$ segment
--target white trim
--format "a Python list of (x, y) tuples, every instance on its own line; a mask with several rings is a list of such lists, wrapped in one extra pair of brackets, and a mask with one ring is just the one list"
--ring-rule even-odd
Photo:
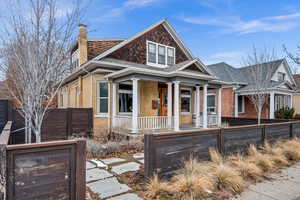
[[(165, 68), (169, 66), (167, 62), (168, 62), (168, 48), (173, 49), (174, 51), (173, 65), (175, 65), (176, 57), (176, 48), (171, 46), (169, 46), (162, 44), (158, 43), (148, 40), (146, 40), (146, 63), (147, 65), (156, 67)], [(155, 45), (155, 47), (156, 53), (155, 51), (156, 59), (156, 63), (149, 62), (148, 59), (148, 50), (149, 44), (151, 44)], [(165, 48), (165, 64), (160, 64), (158, 63), (159, 49), (158, 51), (159, 46), (161, 46)]]
[[(210, 96), (214, 96), (215, 101), (215, 105), (216, 106), (212, 107), (207, 106), (207, 111), (208, 109), (209, 108), (214, 108), (215, 112), (210, 112), (210, 114), (217, 114), (216, 111), (217, 110), (216, 103), (216, 94), (214, 93), (207, 93), (207, 97)], [(207, 102), (208, 102), (208, 101), (207, 100)]]
[[(180, 87), (180, 104), (182, 103), (181, 99), (182, 97), (189, 98), (189, 112), (182, 112), (180, 108), (180, 113), (183, 115), (188, 115), (192, 113), (191, 108), (192, 108), (191, 101), (192, 96), (192, 92), (191, 88), (182, 87), (181, 89)], [(183, 90), (188, 90), (190, 93), (190, 95), (182, 95), (181, 92)]]
[[(131, 90), (119, 89), (119, 88), (118, 86), (118, 100), (119, 102), (120, 94), (133, 94), (133, 89)], [(119, 115), (127, 115), (125, 116), (130, 115), (131, 117), (132, 113), (133, 112), (121, 112), (120, 110), (120, 106), (119, 104), (117, 110)], [(120, 85), (131, 85), (131, 86), (133, 85), (132, 82), (127, 82), (129, 83), (121, 83), (120, 82), (119, 87)], [(133, 107), (133, 104), (132, 105)]]
[(94, 118), (105, 118), (109, 117), (109, 115), (104, 113), (100, 113), (102, 114), (96, 114), (95, 113)]

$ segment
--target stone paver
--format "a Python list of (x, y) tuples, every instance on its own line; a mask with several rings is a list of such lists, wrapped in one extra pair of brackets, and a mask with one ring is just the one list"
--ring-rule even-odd
[(138, 161), (141, 162), (143, 165), (144, 163), (144, 159)]
[(103, 161), (92, 159), (94, 160), (89, 160), (93, 163), (99, 168), (107, 169), (109, 167), (107, 165), (102, 162)]
[(110, 177), (114, 176), (113, 175), (107, 171), (103, 169), (95, 168), (93, 169), (87, 170), (86, 173), (86, 181), (89, 182), (98, 180), (103, 179)]
[(119, 175), (124, 173), (132, 171), (136, 171), (139, 170), (140, 166), (141, 165), (135, 162), (131, 162), (127, 163), (118, 165), (112, 167), (111, 171)]
[(250, 200), (254, 199), (265, 200), (294, 200), (300, 197), (300, 171), (299, 164), (286, 169), (283, 169), (281, 173), (271, 175), (271, 177), (275, 179), (271, 181), (266, 181), (254, 185), (250, 185), (248, 189), (247, 189), (239, 196), (231, 199), (234, 200)]
[(96, 167), (96, 165), (88, 161), (86, 161), (86, 168), (87, 170), (92, 169)]
[(137, 153), (132, 156), (136, 159), (143, 159), (144, 157), (144, 153)]
[(143, 200), (136, 195), (137, 194), (132, 193), (128, 193), (126, 194), (121, 195), (111, 198), (107, 199), (109, 200)]
[(123, 162), (127, 160), (120, 158), (106, 158), (108, 159), (104, 159), (100, 160), (105, 164), (108, 165), (120, 162)]
[(130, 189), (127, 185), (123, 184), (120, 184), (117, 179), (118, 178), (113, 177), (112, 178), (108, 178), (103, 180), (101, 180), (91, 183), (87, 184), (87, 185), (94, 193), (98, 194), (100, 198), (105, 198), (120, 194), (124, 193), (130, 190)]

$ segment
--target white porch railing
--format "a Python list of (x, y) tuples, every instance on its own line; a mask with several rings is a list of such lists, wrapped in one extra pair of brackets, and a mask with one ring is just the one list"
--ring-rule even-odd
[(173, 128), (173, 117), (163, 116), (147, 116), (145, 117), (138, 117), (138, 130), (147, 130), (164, 129), (169, 129)]
[(132, 117), (130, 116), (122, 116), (118, 115), (118, 116), (113, 117), (113, 123), (112, 121), (113, 126), (113, 130), (118, 131), (127, 130), (131, 130), (132, 128)]

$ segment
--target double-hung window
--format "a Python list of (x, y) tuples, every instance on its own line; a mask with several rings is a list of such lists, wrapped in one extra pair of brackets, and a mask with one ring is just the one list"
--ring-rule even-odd
[(191, 109), (191, 89), (187, 88), (182, 88), (181, 91), (181, 112), (184, 113), (190, 113)]
[(208, 94), (207, 97), (207, 112), (210, 113), (216, 113), (215, 97), (215, 94)]
[(119, 113), (122, 114), (131, 113), (132, 111), (132, 85), (128, 84), (120, 84), (119, 87)]
[(106, 82), (98, 82), (97, 87), (98, 92), (97, 95), (97, 110), (98, 114), (104, 114), (104, 115), (108, 114), (108, 83)]
[(278, 81), (285, 81), (285, 73), (279, 72), (278, 73)]
[(79, 65), (79, 50), (78, 49), (72, 53), (71, 58), (71, 65), (73, 69), (76, 69)]
[(165, 45), (156, 43), (155, 42), (147, 41), (147, 64), (153, 66), (162, 67), (171, 66), (175, 64), (175, 48), (170, 46)]
[(238, 113), (244, 113), (245, 111), (245, 97), (243, 96), (238, 96)]

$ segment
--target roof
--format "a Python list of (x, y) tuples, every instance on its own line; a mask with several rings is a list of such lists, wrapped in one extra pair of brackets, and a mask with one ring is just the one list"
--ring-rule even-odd
[(237, 83), (241, 83), (245, 82), (245, 80), (242, 73), (232, 66), (224, 62), (220, 62), (220, 63), (213, 64), (211, 65), (207, 65), (208, 70), (209, 70), (216, 76), (220, 79), (227, 82)]
[(104, 52), (118, 44), (125, 40), (123, 39), (88, 39), (87, 43), (88, 59), (89, 60), (93, 59), (94, 58), (100, 54)]

